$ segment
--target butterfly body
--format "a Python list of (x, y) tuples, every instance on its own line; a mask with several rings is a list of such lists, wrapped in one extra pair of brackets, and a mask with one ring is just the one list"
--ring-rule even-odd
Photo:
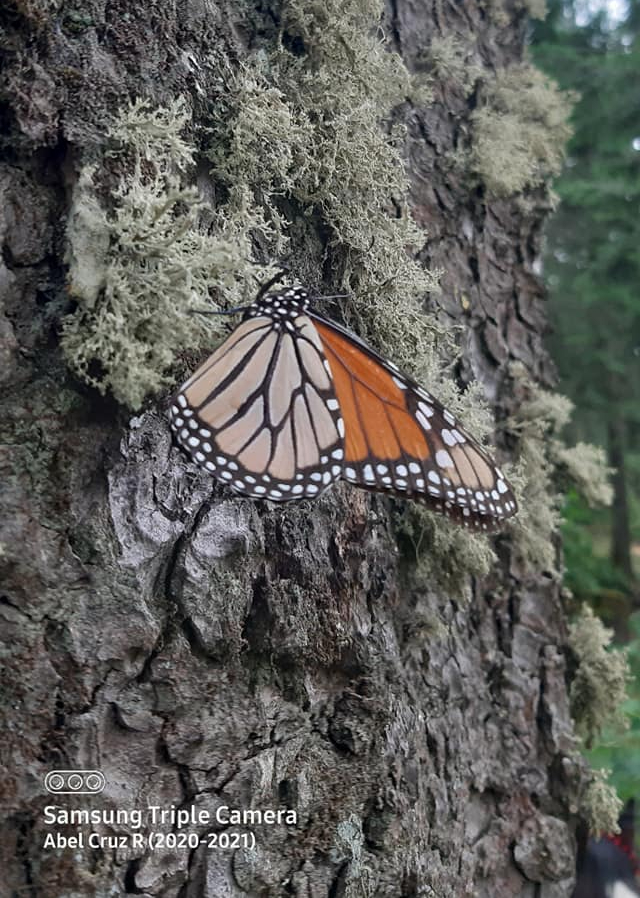
[(511, 488), (480, 445), (461, 428), (452, 414), (433, 397), (352, 333), (313, 310), (307, 290), (295, 288), (259, 295), (246, 309), (241, 323), (174, 396), (169, 417), (178, 442), (201, 467), (242, 495), (279, 501), (317, 497), (340, 478), (366, 489), (393, 493), (417, 499), (468, 527), (489, 530), (514, 513), (517, 507)]

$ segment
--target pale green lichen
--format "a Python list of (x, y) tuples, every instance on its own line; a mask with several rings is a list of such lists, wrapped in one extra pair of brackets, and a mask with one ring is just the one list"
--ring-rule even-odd
[(510, 13), (523, 11), (526, 11), (531, 18), (535, 19), (544, 20), (547, 14), (546, 0), (516, 0), (510, 4), (508, 9), (505, 0), (484, 0), (484, 4), (488, 10), (491, 18), (495, 24), (501, 27), (508, 27), (511, 23)]
[(332, 860), (337, 864), (341, 864), (346, 861), (348, 865), (344, 879), (344, 898), (372, 898), (376, 893), (376, 877), (374, 872), (365, 861), (365, 841), (361, 819), (353, 813), (348, 819), (339, 823), (336, 830), (335, 846), (331, 851)]
[(576, 668), (570, 687), (571, 712), (577, 732), (588, 747), (605, 726), (624, 728), (628, 725), (621, 707), (626, 697), (626, 690), (630, 677), (630, 673), (626, 652), (622, 649), (611, 649), (612, 631), (606, 628), (590, 607), (585, 605), (569, 629), (569, 644), (574, 656)]
[(406, 547), (404, 553), (410, 565), (409, 577), (413, 585), (428, 583), (433, 588), (442, 588), (447, 594), (464, 603), (468, 597), (469, 575), (481, 577), (486, 576), (496, 560), (496, 556), (486, 538), (451, 523), (417, 503), (405, 505), (395, 516), (396, 531), (401, 545)]
[(519, 513), (510, 527), (515, 549), (525, 566), (559, 574), (556, 538), (560, 522), (561, 496), (553, 481), (554, 466), (549, 454), (550, 442), (565, 423), (572, 404), (562, 396), (545, 391), (530, 383), (523, 366), (513, 365), (511, 374), (528, 395), (520, 404), (516, 413), (507, 423), (508, 430), (518, 437), (517, 463), (507, 472), (519, 499)]
[[(232, 214), (207, 211), (196, 188), (189, 184), (194, 152), (183, 136), (191, 118), (186, 104), (179, 99), (166, 108), (155, 108), (140, 100), (123, 109), (110, 129), (111, 149), (98, 161), (85, 165), (76, 184), (68, 227), (66, 260), (69, 266), (69, 291), (79, 306), (65, 321), (61, 347), (72, 368), (86, 381), (104, 392), (109, 389), (120, 402), (137, 409), (148, 394), (156, 392), (170, 382), (167, 372), (180, 348), (209, 346), (221, 330), (222, 322), (188, 314), (193, 307), (214, 308), (209, 291), (213, 285), (228, 297), (241, 297), (241, 285), (249, 270), (250, 232), (265, 225), (237, 194)], [(108, 210), (98, 198), (109, 183), (113, 203)], [(208, 214), (205, 228), (201, 221), (205, 210)]]
[(432, 77), (445, 84), (452, 84), (462, 89), (466, 96), (472, 93), (478, 81), (485, 71), (479, 61), (475, 48), (454, 35), (434, 36), (426, 50), (419, 54), (417, 61), (419, 65), (426, 66), (427, 70)]
[(601, 833), (619, 833), (619, 818), (623, 804), (614, 786), (607, 781), (612, 771), (605, 769), (595, 769), (591, 771), (592, 777), (584, 792), (580, 806), (581, 815), (587, 820), (590, 833), (596, 836)]
[[(291, 234), (289, 220), (304, 217), (308, 232), (298, 231), (291, 245), (297, 275), (315, 285), (321, 268), (329, 269), (335, 291), (352, 291), (357, 300), (342, 303), (345, 320), (417, 375), (426, 369), (432, 344), (418, 300), (436, 285), (435, 279), (406, 250), (421, 248), (425, 236), (411, 220), (406, 204), (407, 182), (400, 152), (403, 131), (380, 126), (393, 107), (416, 89), (398, 54), (388, 52), (373, 29), (379, 24), (382, 5), (357, 2), (301, 3), (291, 0), (282, 6), (282, 26), (289, 38), (301, 41), (306, 53), (294, 54), (282, 43), (255, 55), (227, 80), (231, 91), (213, 106), (211, 159), (215, 176), (228, 186), (241, 183), (249, 189), (271, 223), (281, 249)], [(322, 248), (319, 233), (328, 234), (328, 245)]]
[(613, 493), (610, 477), (613, 471), (607, 464), (605, 449), (601, 447), (580, 442), (573, 447), (569, 447), (555, 440), (551, 447), (552, 453), (558, 468), (565, 471), (567, 478), (575, 484), (580, 493), (590, 505), (601, 506), (607, 506), (611, 504)]
[(524, 563), (529, 567), (543, 569), (560, 576), (560, 560), (557, 538), (561, 519), (562, 487), (568, 482), (575, 487), (593, 504), (607, 504), (612, 496), (608, 482), (609, 470), (606, 466), (603, 452), (596, 447), (581, 443), (574, 447), (568, 447), (560, 434), (572, 415), (573, 404), (567, 397), (542, 389), (531, 382), (523, 365), (517, 363), (511, 366), (510, 373), (519, 390), (524, 396), (515, 415), (507, 422), (507, 429), (518, 438), (517, 462), (512, 466), (507, 466), (509, 476), (519, 497), (520, 512), (510, 526), (515, 547)]
[(568, 120), (574, 99), (573, 93), (560, 91), (555, 82), (527, 62), (502, 70), (487, 87), (479, 107), (471, 116), (473, 133), (469, 165), (485, 185), (488, 191), (498, 197), (508, 196), (541, 185), (559, 173), (564, 156), (564, 149), (571, 132)]
[(531, 19), (543, 20), (545, 19), (548, 11), (547, 9), (546, 0), (521, 0), (520, 6), (527, 10)]

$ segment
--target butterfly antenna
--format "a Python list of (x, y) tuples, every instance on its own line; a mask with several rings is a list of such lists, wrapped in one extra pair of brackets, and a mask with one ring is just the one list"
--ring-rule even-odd
[(284, 278), (289, 272), (288, 268), (282, 267), (276, 275), (275, 275), (259, 288), (254, 301), (261, 299), (269, 290), (273, 286)]
[(323, 295), (319, 295), (311, 297), (314, 301), (321, 300), (331, 300), (335, 299), (348, 298), (354, 295), (352, 293), (344, 293), (346, 294)]
[(231, 315), (247, 311), (248, 306), (240, 306), (222, 310), (211, 310), (193, 309), (189, 309), (189, 314), (214, 315)]

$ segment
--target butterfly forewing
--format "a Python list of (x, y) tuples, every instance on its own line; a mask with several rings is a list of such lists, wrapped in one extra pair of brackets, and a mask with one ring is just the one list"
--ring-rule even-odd
[(204, 363), (176, 394), (170, 412), (171, 425), (179, 442), (197, 463), (236, 491), (249, 496), (279, 501), (316, 496), (341, 476), (343, 455), (342, 420), (320, 341), (313, 325), (305, 315), (277, 316), (260, 315), (243, 321), (230, 336)]
[(502, 474), (479, 444), (463, 430), (451, 413), (431, 395), (365, 344), (335, 324), (313, 312), (313, 318), (333, 374), (335, 391), (345, 419), (345, 449), (344, 476), (350, 482), (369, 489), (398, 493), (420, 499), (436, 510), (471, 528), (485, 530), (491, 529), (516, 512), (517, 506), (513, 492)]

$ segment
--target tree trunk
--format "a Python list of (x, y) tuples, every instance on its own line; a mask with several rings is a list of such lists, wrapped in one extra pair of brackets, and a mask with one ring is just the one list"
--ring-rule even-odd
[(612, 479), (613, 487), (611, 553), (611, 561), (624, 575), (631, 579), (633, 575), (631, 555), (631, 534), (627, 490), (625, 463), (625, 430), (624, 423), (619, 419), (609, 423), (608, 430), (608, 447), (609, 465), (614, 471)]
[[(282, 896), (569, 896), (573, 869), (573, 823), (564, 793), (571, 729), (564, 673), (565, 624), (556, 580), (520, 565), (507, 537), (498, 540), (499, 560), (486, 580), (469, 578), (450, 593), (415, 576), (415, 562), (400, 553), (389, 500), (340, 485), (320, 501), (277, 507), (234, 497), (191, 467), (173, 445), (162, 406), (129, 420), (122, 407), (71, 377), (59, 350), (59, 323), (69, 304), (65, 293), (64, 226), (79, 165), (104, 140), (104, 121), (130, 96), (150, 96), (159, 103), (195, 90), (183, 60), (205, 67), (213, 33), (224, 34), (240, 56), (265, 33), (255, 23), (278, 18), (278, 9), (184, 0), (172, 4), (92, 0), (79, 6), (36, 0), (13, 0), (0, 14), (3, 33), (2, 290), (3, 430), (2, 613), (4, 638), (2, 879), (11, 895)], [(540, 285), (533, 274), (543, 211), (513, 199), (493, 199), (450, 162), (465, 134), (473, 102), (459, 84), (436, 76), (431, 106), (408, 105), (406, 150), (414, 216), (427, 233), (423, 262), (444, 269), (442, 308), (465, 329), (462, 381), (475, 372), (502, 419), (514, 411), (515, 399), (504, 390), (506, 365), (518, 359), (536, 380), (549, 380)], [(386, 12), (390, 41), (412, 69), (433, 37), (457, 35), (470, 44), (487, 75), (522, 58), (527, 20), (519, 4), (397, 2)], [(149, 834), (175, 831), (172, 821), (142, 821), (143, 845), (134, 843), (135, 822), (54, 825), (44, 814), (52, 806), (104, 811), (175, 807), (210, 814), (214, 823), (191, 822), (178, 833), (208, 834), (201, 843), (148, 843)], [(101, 770), (107, 785), (97, 797), (51, 796), (42, 783), (49, 770)], [(223, 808), (295, 810), (296, 822), (225, 825)], [(91, 832), (122, 835), (123, 843), (86, 844)], [(45, 843), (82, 834), (83, 846)], [(254, 833), (256, 848), (242, 844)]]

